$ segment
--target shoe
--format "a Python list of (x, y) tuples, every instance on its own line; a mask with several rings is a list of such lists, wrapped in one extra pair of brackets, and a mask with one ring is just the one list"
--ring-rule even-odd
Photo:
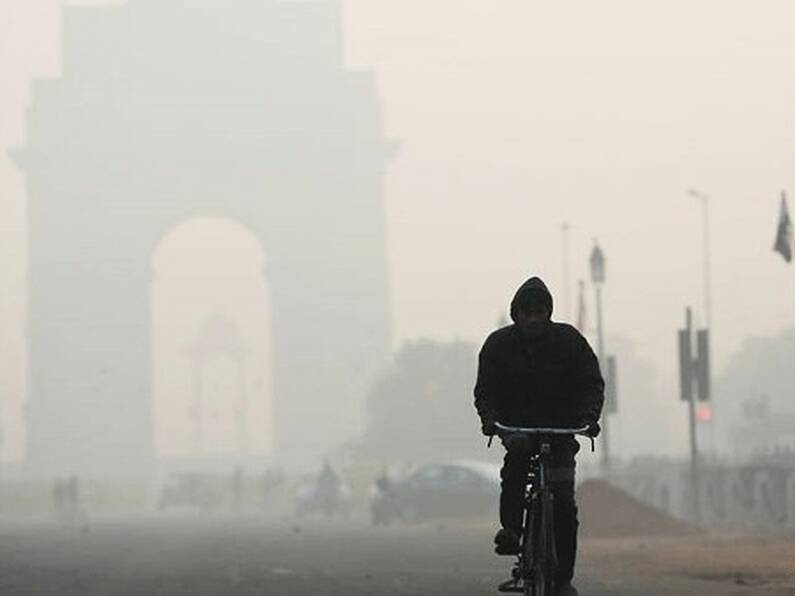
[(557, 586), (555, 592), (556, 596), (578, 596), (578, 591), (570, 582), (566, 582)]
[(494, 539), (496, 555), (515, 555), (519, 553), (520, 547), (520, 541), (518, 533), (508, 528), (502, 528), (496, 534)]

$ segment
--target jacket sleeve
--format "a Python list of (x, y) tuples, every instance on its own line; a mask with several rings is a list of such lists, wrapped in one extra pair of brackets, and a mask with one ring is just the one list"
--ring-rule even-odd
[(597, 422), (601, 415), (604, 402), (604, 393), (605, 385), (597, 358), (587, 341), (580, 333), (575, 331), (574, 368), (573, 375), (576, 380), (576, 389), (578, 400), (578, 415), (581, 421), (588, 422)]
[(496, 420), (496, 385), (497, 373), (494, 355), (494, 345), (492, 340), (488, 337), (481, 350), (479, 356), (477, 378), (474, 390), (474, 404), (478, 414), (482, 420), (487, 417), (492, 420)]

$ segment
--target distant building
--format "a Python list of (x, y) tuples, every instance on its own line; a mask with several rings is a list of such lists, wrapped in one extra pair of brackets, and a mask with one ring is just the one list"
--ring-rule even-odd
[(146, 471), (152, 458), (150, 259), (161, 236), (194, 215), (217, 215), (241, 221), (261, 242), (268, 257), (267, 282), (271, 292), (275, 435), (277, 457), (318, 454), (332, 444), (359, 431), (362, 397), (371, 372), (381, 364), (389, 344), (383, 198), (384, 173), (395, 145), (385, 138), (371, 73), (347, 71), (342, 63), (341, 9), (338, 1), (311, 3), (238, 0), (132, 0), (121, 6), (65, 7), (63, 14), (63, 77), (35, 82), (27, 122), (27, 143), (14, 156), (28, 178), (30, 223), (29, 394), (27, 409), (27, 459), (35, 470)]

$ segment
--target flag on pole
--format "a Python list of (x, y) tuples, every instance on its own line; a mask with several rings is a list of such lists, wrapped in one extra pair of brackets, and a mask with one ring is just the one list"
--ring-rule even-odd
[(791, 262), (792, 258), (792, 249), (793, 245), (792, 238), (792, 223), (789, 216), (785, 194), (782, 190), (782, 195), (779, 219), (775, 243), (773, 249), (776, 252), (780, 253), (786, 262)]
[(587, 331), (587, 317), (585, 297), (585, 284), (581, 279), (579, 282), (579, 298), (578, 302), (577, 325), (578, 330), (584, 335)]

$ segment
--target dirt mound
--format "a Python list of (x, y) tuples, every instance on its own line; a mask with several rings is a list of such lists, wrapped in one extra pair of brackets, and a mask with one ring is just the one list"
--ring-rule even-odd
[(671, 536), (678, 536), (695, 533), (695, 529), (684, 522), (675, 519), (661, 511), (643, 503), (616, 487), (603, 480), (588, 480), (578, 487), (577, 498), (579, 511), (580, 529), (583, 536), (596, 538), (607, 537)]

